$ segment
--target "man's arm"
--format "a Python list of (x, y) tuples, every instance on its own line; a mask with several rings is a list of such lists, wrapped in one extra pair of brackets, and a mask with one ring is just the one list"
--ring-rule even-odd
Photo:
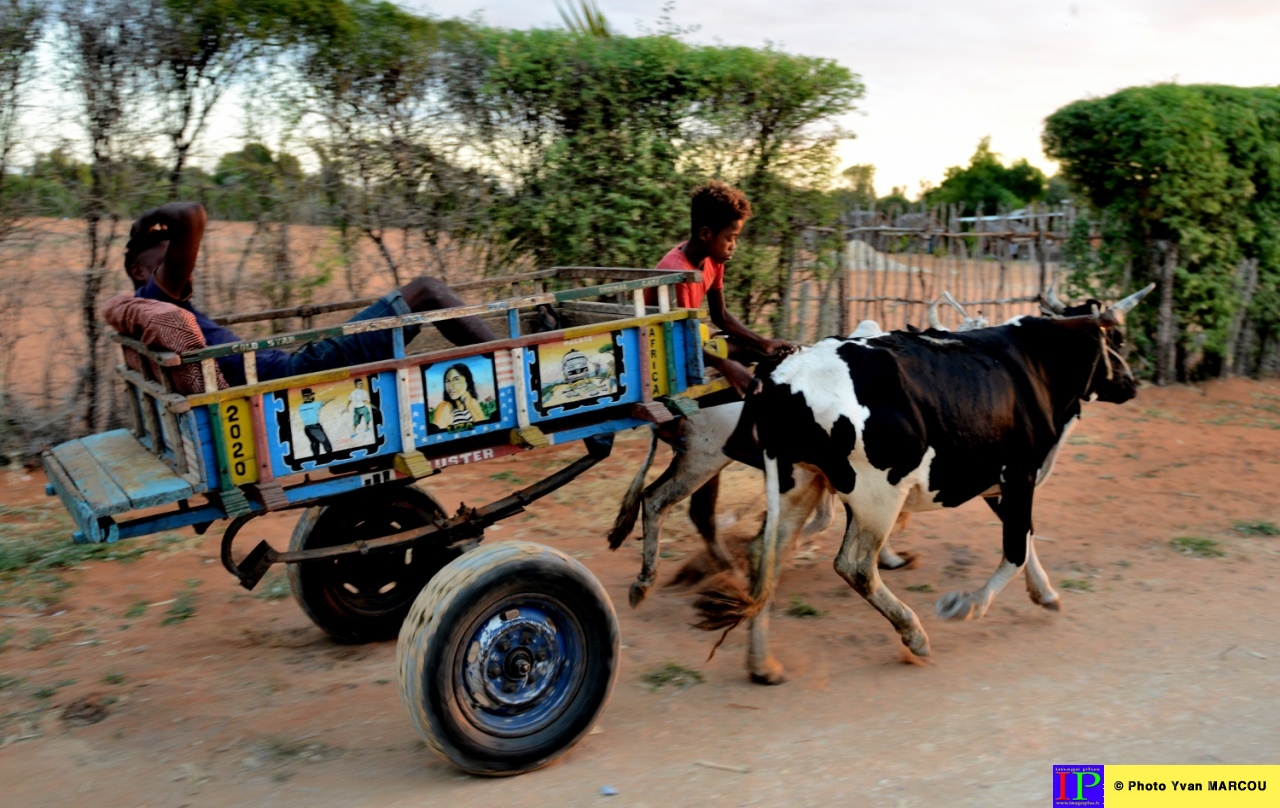
[(795, 345), (785, 340), (771, 339), (761, 336), (742, 323), (727, 310), (723, 289), (713, 288), (707, 290), (707, 299), (710, 316), (715, 325), (737, 343), (766, 355), (771, 355), (780, 351), (794, 350)]
[(154, 271), (153, 278), (161, 290), (174, 299), (182, 301), (188, 299), (192, 292), (191, 276), (195, 266), (207, 220), (206, 212), (200, 204), (187, 202), (173, 202), (148, 211), (140, 218), (141, 230), (155, 243), (165, 240), (169, 242), (163, 262)]

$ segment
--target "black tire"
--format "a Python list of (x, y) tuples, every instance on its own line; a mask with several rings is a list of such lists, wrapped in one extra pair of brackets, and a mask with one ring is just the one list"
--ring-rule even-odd
[[(359, 643), (393, 639), (423, 586), (442, 568), (461, 554), (466, 548), (403, 545), (369, 552), (287, 565), (293, 597), (313, 622), (340, 642)], [(410, 486), (359, 491), (326, 505), (307, 508), (294, 529), (289, 546), (290, 551), (328, 547), (360, 540), (369, 540), (426, 525), (445, 512), (431, 495)]]
[(489, 776), (513, 775), (537, 769), (556, 759), (588, 733), (605, 707), (616, 681), (620, 645), (616, 614), (607, 593), (591, 573), (577, 561), (550, 548), (527, 542), (502, 542), (472, 550), (445, 567), (422, 591), (402, 627), (397, 650), (400, 694), (415, 727), (430, 748), (464, 771)]

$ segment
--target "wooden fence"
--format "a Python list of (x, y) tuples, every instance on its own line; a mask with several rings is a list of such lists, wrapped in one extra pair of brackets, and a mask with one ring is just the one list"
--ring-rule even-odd
[[(857, 210), (845, 215), (837, 228), (806, 228), (803, 240), (810, 249), (800, 250), (792, 272), (793, 283), (784, 295), (779, 318), (782, 332), (792, 339), (806, 342), (835, 333), (848, 333), (859, 322), (870, 318), (889, 331), (911, 325), (927, 328), (929, 305), (947, 290), (973, 314), (980, 314), (992, 323), (1038, 311), (1036, 299), (1060, 273), (1063, 248), (1075, 220), (1075, 210), (1068, 206), (1034, 208), (985, 217), (961, 217), (956, 210), (922, 208), (894, 214)], [(947, 327), (955, 327), (959, 314), (947, 307), (938, 307), (939, 318)]]

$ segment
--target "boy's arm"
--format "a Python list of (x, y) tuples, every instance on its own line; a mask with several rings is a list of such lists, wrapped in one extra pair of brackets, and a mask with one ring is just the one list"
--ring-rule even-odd
[(703, 354), (704, 364), (717, 369), (741, 397), (758, 391), (761, 385), (749, 369), (738, 361), (722, 357), (704, 350)]
[(712, 288), (707, 290), (707, 297), (709, 312), (712, 320), (718, 328), (722, 330), (738, 343), (767, 355), (795, 350), (796, 346), (790, 341), (766, 338), (753, 331), (742, 323), (727, 310), (723, 289)]
[(174, 299), (181, 301), (190, 298), (192, 291), (191, 276), (195, 266), (207, 220), (206, 212), (200, 204), (187, 202), (174, 202), (149, 210), (140, 217), (142, 231), (156, 242), (167, 240), (169, 243), (164, 260), (152, 276), (161, 290)]

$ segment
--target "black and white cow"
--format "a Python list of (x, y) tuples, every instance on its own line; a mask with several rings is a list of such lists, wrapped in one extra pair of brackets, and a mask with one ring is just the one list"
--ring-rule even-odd
[[(623, 498), (608, 539), (611, 550), (619, 549), (634, 527), (638, 518), (642, 521), (642, 568), (629, 590), (629, 603), (634, 608), (642, 602), (657, 581), (661, 527), (670, 509), (686, 498), (690, 500), (689, 516), (705, 543), (711, 564), (719, 570), (732, 569), (732, 558), (718, 537), (715, 518), (720, 474), (732, 461), (722, 450), (739, 422), (743, 405), (729, 390), (695, 413), (679, 420), (675, 436), (653, 429), (647, 456)], [(645, 488), (644, 481), (655, 456), (659, 440), (665, 438), (672, 442), (675, 450), (670, 464), (653, 483)], [(891, 570), (908, 566), (915, 560), (912, 553), (896, 554), (887, 543), (880, 551), (880, 568)], [(824, 499), (815, 518), (804, 529), (806, 536), (826, 530), (830, 520), (830, 503)], [(877, 337), (886, 334), (874, 320), (863, 320), (849, 338)], [(931, 320), (937, 315), (930, 309)]]
[(1032, 601), (1056, 610), (1059, 600), (1034, 552), (1032, 516), (1033, 490), (1048, 475), (1059, 446), (1080, 414), (1082, 401), (1126, 402), (1136, 395), (1136, 381), (1121, 354), (1123, 317), (1154, 285), (1103, 311), (1095, 301), (1090, 315), (1059, 318), (1021, 317), (1000, 326), (964, 332), (898, 332), (867, 339), (828, 339), (757, 372), (764, 382), (761, 392), (750, 397), (727, 451), (738, 453), (742, 444), (758, 442), (765, 458), (767, 517), (750, 592), (724, 587), (704, 592), (697, 603), (705, 629), (727, 631), (745, 619), (751, 620), (748, 663), (753, 681), (781, 683), (783, 669), (767, 648), (768, 606), (775, 592), (782, 549), (830, 486), (844, 503), (848, 528), (834, 563), (836, 571), (895, 626), (908, 650), (921, 657), (929, 654), (929, 641), (915, 614), (883, 585), (874, 562), (899, 513), (955, 507), (977, 496), (986, 497), (1003, 522), (1003, 559), (985, 586), (973, 593), (949, 593), (936, 604), (939, 615), (948, 619), (981, 618), (998, 592), (1024, 568)]

